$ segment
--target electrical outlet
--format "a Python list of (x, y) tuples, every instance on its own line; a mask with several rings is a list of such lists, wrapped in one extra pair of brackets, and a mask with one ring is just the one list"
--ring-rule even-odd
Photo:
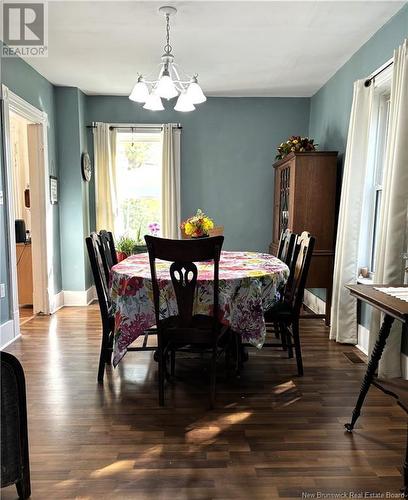
[(0, 298), (4, 298), (6, 293), (6, 286), (3, 282), (1, 285), (0, 283)]

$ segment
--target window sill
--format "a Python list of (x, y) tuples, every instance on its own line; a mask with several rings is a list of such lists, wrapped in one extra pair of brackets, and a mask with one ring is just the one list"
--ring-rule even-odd
[(374, 284), (374, 280), (371, 278), (358, 277), (357, 279), (357, 283), (360, 284), (368, 285), (372, 285)]

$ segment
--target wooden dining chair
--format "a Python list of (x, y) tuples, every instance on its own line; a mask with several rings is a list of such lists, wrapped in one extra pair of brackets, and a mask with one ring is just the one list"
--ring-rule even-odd
[[(222, 326), (218, 319), (219, 305), (219, 264), (222, 245), (224, 240), (224, 236), (186, 240), (175, 240), (145, 236), (149, 257), (152, 281), (158, 341), (159, 383), (159, 405), (164, 406), (164, 396), (167, 353), (182, 349), (188, 346), (193, 346), (204, 352), (209, 349), (211, 355), (211, 364), (210, 403), (213, 408), (215, 401), (216, 375), (216, 367), (217, 359), (224, 350), (220, 343), (229, 329)], [(195, 262), (210, 261), (214, 263), (214, 283), (212, 316), (193, 314), (194, 302), (197, 283), (198, 271)], [(169, 271), (176, 298), (178, 309), (178, 314), (164, 319), (160, 316), (160, 290), (156, 270), (156, 259), (171, 262)], [(174, 368), (174, 356), (171, 362)]]
[[(102, 244), (98, 233), (91, 233), (90, 237), (86, 237), (86, 244), (90, 261), (93, 276), (96, 289), (102, 323), (102, 337), (100, 354), (97, 379), (99, 382), (103, 382), (105, 368), (105, 364), (111, 364), (111, 360), (113, 349), (114, 325), (114, 318), (112, 314), (112, 306), (109, 291), (109, 283), (106, 277), (105, 266), (103, 256)], [(128, 347), (127, 351), (153, 351), (157, 349), (157, 345), (147, 346), (149, 336), (156, 335), (156, 330), (152, 328), (144, 331), (144, 338), (142, 346)]]
[(114, 321), (111, 312), (111, 308), (108, 285), (103, 257), (102, 246), (100, 238), (96, 233), (91, 233), (90, 237), (86, 237), (86, 244), (92, 272), (96, 289), (102, 323), (102, 338), (99, 362), (97, 380), (102, 383), (104, 375), (105, 364), (110, 364), (113, 344), (113, 333)]
[(118, 263), (117, 257), (114, 240), (112, 232), (104, 230), (99, 231), (99, 237), (102, 254), (101, 254), (107, 282), (109, 283), (109, 274), (112, 267)]
[[(282, 344), (285, 342), (287, 346), (289, 357), (293, 357), (293, 347), (295, 351), (299, 377), (303, 375), (303, 365), (299, 332), (299, 319), (303, 301), (304, 291), (313, 251), (315, 238), (305, 231), (297, 238), (294, 249), (294, 259), (289, 278), (285, 288), (282, 301), (278, 303), (265, 313), (265, 321), (274, 325), (279, 325), (282, 337)], [(265, 343), (263, 347), (277, 347), (276, 343)]]

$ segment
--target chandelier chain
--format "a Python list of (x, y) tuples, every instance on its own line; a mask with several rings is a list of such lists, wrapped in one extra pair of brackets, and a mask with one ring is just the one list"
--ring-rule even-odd
[(169, 18), (170, 20), (170, 15), (168, 14), (166, 14), (166, 45), (164, 46), (164, 50), (166, 55), (170, 55), (172, 51), (172, 47), (170, 44), (170, 23)]

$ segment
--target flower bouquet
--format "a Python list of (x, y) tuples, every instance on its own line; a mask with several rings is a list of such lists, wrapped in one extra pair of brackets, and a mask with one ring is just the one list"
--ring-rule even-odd
[(281, 143), (277, 150), (276, 160), (282, 160), (285, 156), (292, 152), (308, 152), (315, 151), (318, 145), (314, 143), (314, 139), (310, 139), (307, 137), (296, 136), (292, 136), (285, 142)]
[(209, 235), (209, 231), (214, 228), (214, 224), (213, 220), (209, 217), (200, 209), (198, 209), (195, 215), (187, 219), (181, 223), (180, 227), (182, 232), (184, 232), (188, 237), (195, 238), (207, 237)]

